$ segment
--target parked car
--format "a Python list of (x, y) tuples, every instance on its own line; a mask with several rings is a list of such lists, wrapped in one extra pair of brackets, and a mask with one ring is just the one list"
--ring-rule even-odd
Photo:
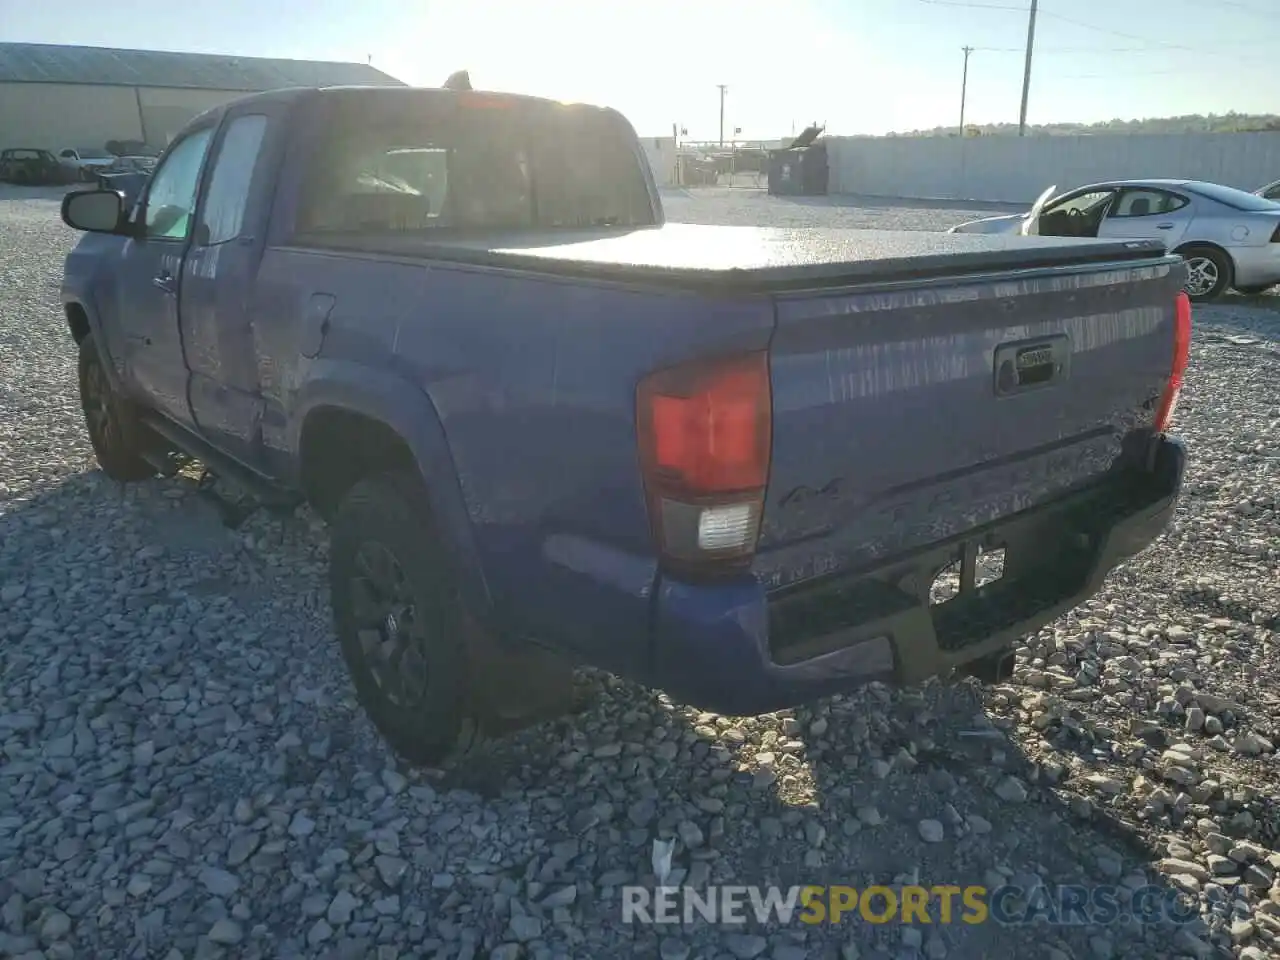
[(29, 148), (11, 148), (0, 151), (0, 181), (26, 185), (43, 185), (67, 182), (68, 175), (51, 152), (43, 149)]
[[(378, 87), (272, 91), (225, 104), (194, 119), (171, 143), (133, 205), (115, 190), (80, 190), (63, 198), (62, 219), (88, 233), (67, 257), (62, 291), (90, 439), (105, 475), (124, 482), (172, 472), (186, 456), (280, 510), (306, 503), (330, 524), (330, 594), (338, 638), (360, 701), (390, 744), (412, 762), (438, 763), (480, 732), (517, 727), (570, 702), (572, 664), (589, 664), (664, 690), (692, 706), (738, 715), (771, 711), (876, 681), (911, 683), (955, 669), (993, 680), (1009, 675), (1013, 643), (1094, 594), (1115, 564), (1144, 548), (1167, 524), (1183, 479), (1185, 447), (1167, 433), (1187, 362), (1191, 325), (1185, 262), (1157, 243), (669, 224), (633, 127), (614, 110), (487, 92)], [(935, 606), (931, 588), (943, 569), (958, 568), (959, 596)], [(978, 552), (1004, 549), (1002, 576), (979, 586)]]
[(117, 158), (105, 150), (89, 148), (66, 148), (59, 152), (59, 162), (70, 173), (70, 179), (88, 182), (95, 182), (97, 174), (111, 167)]
[(1280, 203), (1237, 189), (1200, 181), (1155, 179), (1090, 184), (1055, 196), (1056, 187), (1051, 187), (1028, 213), (985, 218), (960, 224), (950, 229), (957, 233), (1037, 233), (1041, 236), (1158, 239), (1185, 258), (1189, 268), (1187, 290), (1193, 301), (1213, 300), (1231, 288), (1247, 294), (1260, 292), (1280, 282)]
[(122, 195), (126, 204), (133, 204), (150, 174), (146, 171), (130, 171), (128, 172), (105, 172), (97, 175), (97, 184), (99, 188), (115, 191)]
[(148, 173), (156, 167), (156, 158), (144, 155), (126, 155), (113, 158), (113, 162), (109, 172), (114, 173), (135, 173), (139, 172)]
[(1254, 191), (1257, 195), (1267, 199), (1280, 201), (1280, 180), (1277, 180)]

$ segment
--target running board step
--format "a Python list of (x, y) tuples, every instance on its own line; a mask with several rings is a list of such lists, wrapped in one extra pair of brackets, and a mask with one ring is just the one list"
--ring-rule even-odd
[[(223, 497), (202, 483), (200, 492), (214, 498), (228, 526), (239, 526), (258, 505), (275, 513), (289, 513), (303, 502), (301, 495), (281, 487), (213, 447), (202, 438), (163, 417), (154, 414), (144, 418), (145, 425), (180, 451), (203, 464), (209, 474), (227, 481), (257, 502), (252, 506)], [(147, 460), (163, 474), (169, 475), (165, 457)]]

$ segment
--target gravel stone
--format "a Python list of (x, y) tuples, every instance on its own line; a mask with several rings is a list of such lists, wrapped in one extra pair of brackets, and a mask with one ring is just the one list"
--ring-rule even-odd
[(231, 946), (239, 944), (244, 939), (244, 933), (240, 924), (226, 917), (215, 922), (207, 935), (209, 940), (217, 944)]
[(945, 838), (945, 831), (943, 825), (939, 821), (931, 819), (924, 819), (919, 822), (918, 827), (919, 837), (927, 843), (937, 843), (942, 842)]
[[(636, 956), (728, 958), (1069, 957), (1271, 957), (1280, 943), (1280, 814), (1275, 791), (1280, 712), (1280, 406), (1274, 387), (1280, 350), (1280, 296), (1230, 297), (1196, 307), (1191, 359), (1174, 426), (1190, 449), (1185, 491), (1163, 536), (1109, 575), (1097, 595), (1017, 644), (1014, 675), (1001, 685), (934, 681), (903, 691), (879, 685), (761, 717), (725, 717), (687, 707), (596, 671), (581, 671), (590, 709), (486, 746), (455, 769), (409, 770), (392, 757), (354, 701), (327, 607), (328, 531), (308, 507), (281, 518), (258, 512), (232, 531), (197, 491), (196, 471), (119, 487), (101, 476), (87, 441), (76, 386), (76, 350), (58, 294), (63, 258), (78, 237), (59, 221), (60, 189), (0, 185), (0, 691), (0, 954), (39, 960), (90, 957), (391, 959), (411, 956), (511, 960)], [(862, 923), (809, 927), (643, 929), (621, 921), (621, 885), (654, 885), (658, 865), (673, 885), (808, 883), (829, 872), (862, 886), (976, 875), (991, 884), (1106, 881), (1134, 890), (1148, 881), (1185, 892), (1200, 922), (1171, 935), (1132, 927), (953, 925), (909, 933)], [(738, 187), (663, 191), (669, 220), (758, 226), (937, 230), (1006, 208), (845, 197), (792, 200)]]

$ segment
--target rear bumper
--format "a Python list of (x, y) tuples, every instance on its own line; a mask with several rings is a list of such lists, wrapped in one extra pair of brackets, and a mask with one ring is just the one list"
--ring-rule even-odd
[(1259, 286), (1280, 283), (1280, 243), (1269, 243), (1264, 245), (1232, 248), (1231, 253), (1234, 264), (1234, 283), (1243, 286)]
[[(757, 715), (852, 689), (875, 680), (907, 685), (1003, 651), (1096, 593), (1108, 573), (1122, 560), (1141, 551), (1162, 533), (1174, 510), (1185, 468), (1186, 451), (1180, 442), (1162, 437), (1155, 441), (1150, 471), (1120, 473), (1098, 485), (873, 570), (822, 578), (771, 595), (756, 581), (708, 586), (662, 580), (657, 595), (651, 684), (690, 706), (732, 715)], [(947, 604), (929, 606), (929, 589), (939, 569), (977, 546), (1005, 548), (1004, 576), (993, 584), (965, 591)]]

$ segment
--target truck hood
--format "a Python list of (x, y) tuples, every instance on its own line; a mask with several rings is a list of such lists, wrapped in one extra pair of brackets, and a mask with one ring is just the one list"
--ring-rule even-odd
[(478, 238), (432, 237), (423, 234), (330, 234), (298, 238), (305, 244), (316, 243), (325, 247), (480, 264), (632, 282), (645, 280), (735, 292), (805, 288), (829, 284), (909, 280), (925, 274), (938, 276), (1141, 258), (1165, 253), (1159, 241), (1116, 241), (1015, 235), (986, 236), (913, 231), (760, 228), (669, 223), (662, 226), (632, 230), (559, 231)]

